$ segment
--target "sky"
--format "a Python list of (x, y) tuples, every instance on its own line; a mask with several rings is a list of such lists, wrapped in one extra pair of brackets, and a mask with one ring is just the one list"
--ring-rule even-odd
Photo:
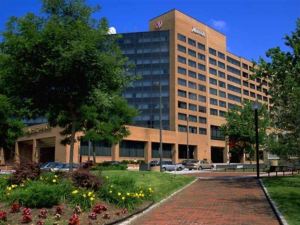
[[(101, 5), (101, 11), (93, 16), (96, 18), (106, 17), (111, 25), (115, 27), (118, 33), (129, 32), (147, 31), (149, 20), (172, 9), (177, 9), (190, 16), (208, 25), (225, 34), (227, 38), (227, 50), (239, 56), (252, 60), (256, 60), (260, 57), (265, 57), (265, 52), (270, 48), (278, 46), (285, 50), (288, 50), (284, 44), (284, 36), (295, 30), (297, 18), (300, 18), (300, 0), (87, 0), (88, 5)], [(40, 13), (41, 0), (0, 0), (0, 32), (5, 29), (5, 24), (10, 16), (15, 16), (19, 17), (24, 15), (28, 12)]]

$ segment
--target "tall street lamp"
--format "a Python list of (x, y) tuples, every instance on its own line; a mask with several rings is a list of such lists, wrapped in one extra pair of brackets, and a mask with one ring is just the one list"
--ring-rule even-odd
[(258, 125), (258, 111), (261, 106), (257, 100), (253, 103), (252, 108), (254, 111), (255, 115), (254, 120), (255, 118), (255, 129), (256, 137), (255, 135), (256, 147), (256, 165), (257, 175), (257, 179), (261, 178), (260, 177), (259, 166), (259, 142)]
[(161, 77), (160, 75), (159, 86), (159, 120), (160, 124), (159, 128), (160, 132), (159, 131), (160, 137), (160, 145), (159, 149), (160, 165), (160, 172), (162, 172), (163, 171), (162, 164), (163, 151), (162, 138), (162, 90), (161, 81)]
[(189, 115), (187, 115), (187, 159), (189, 159)]

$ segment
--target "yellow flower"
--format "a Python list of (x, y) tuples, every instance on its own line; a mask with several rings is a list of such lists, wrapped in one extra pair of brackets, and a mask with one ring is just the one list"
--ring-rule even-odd
[(11, 187), (7, 187), (8, 191), (11, 191), (13, 189)]
[(130, 196), (130, 193), (127, 192), (127, 196)]
[(121, 194), (122, 193), (118, 192), (118, 196), (121, 196)]
[(56, 175), (53, 176), (56, 178), (58, 178), (58, 176)]
[(95, 201), (93, 200), (96, 198), (92, 197), (90, 199), (91, 201)]
[(110, 190), (109, 193), (112, 193), (112, 190)]
[(24, 187), (24, 184), (19, 185), (22, 187)]
[(112, 185), (109, 187), (113, 188), (113, 185)]
[(144, 194), (141, 194), (141, 197), (144, 197)]
[(53, 179), (52, 182), (55, 183), (56, 183), (56, 179)]
[(122, 198), (123, 202), (125, 199), (124, 195)]
[(78, 190), (75, 190), (71, 193), (73, 194), (77, 194), (78, 192)]
[(93, 193), (92, 192), (88, 192), (88, 196), (90, 197)]
[(86, 194), (81, 195), (85, 198), (87, 197)]
[(150, 186), (148, 189), (151, 193), (152, 189)]
[(106, 175), (106, 179), (109, 179), (108, 175), (107, 177)]

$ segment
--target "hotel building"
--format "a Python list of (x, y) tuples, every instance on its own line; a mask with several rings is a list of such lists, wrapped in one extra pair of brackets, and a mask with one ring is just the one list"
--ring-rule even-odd
[[(110, 160), (143, 160), (147, 162), (159, 157), (159, 147), (160, 97), (162, 101), (162, 127), (163, 157), (178, 162), (186, 158), (205, 159), (213, 163), (228, 162), (229, 158), (228, 144), (218, 128), (225, 122), (225, 113), (232, 107), (241, 105), (244, 100), (257, 101), (269, 105), (268, 83), (250, 77), (252, 62), (227, 51), (225, 35), (187, 15), (177, 10), (172, 10), (150, 20), (148, 32), (123, 33), (119, 44), (124, 54), (135, 67), (127, 73), (134, 75), (140, 75), (141, 79), (136, 81), (123, 94), (130, 104), (138, 109), (140, 113), (134, 120), (133, 124), (128, 125), (131, 134), (118, 144), (113, 145), (103, 142), (96, 144), (96, 158), (98, 162)], [(48, 161), (58, 161), (67, 162), (69, 158), (69, 146), (64, 146), (60, 144), (61, 137), (59, 133), (60, 128), (51, 128), (44, 124), (28, 127), (28, 135), (18, 139), (16, 146), (16, 158), (18, 162), (26, 159), (43, 162)], [(76, 142), (74, 152), (74, 162), (87, 160), (88, 144)], [(79, 132), (77, 136), (83, 135)]]

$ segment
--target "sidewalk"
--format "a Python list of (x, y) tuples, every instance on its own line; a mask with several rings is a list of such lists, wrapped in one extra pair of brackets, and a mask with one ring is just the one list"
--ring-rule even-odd
[(132, 225), (261, 225), (278, 225), (279, 223), (268, 202), (263, 192), (256, 179), (249, 177), (239, 178), (243, 174), (230, 174), (231, 179), (223, 179), (219, 176), (215, 179), (213, 178), (214, 174), (205, 174), (205, 177), (210, 177), (210, 179), (199, 179), (195, 183), (161, 205), (134, 221)]

